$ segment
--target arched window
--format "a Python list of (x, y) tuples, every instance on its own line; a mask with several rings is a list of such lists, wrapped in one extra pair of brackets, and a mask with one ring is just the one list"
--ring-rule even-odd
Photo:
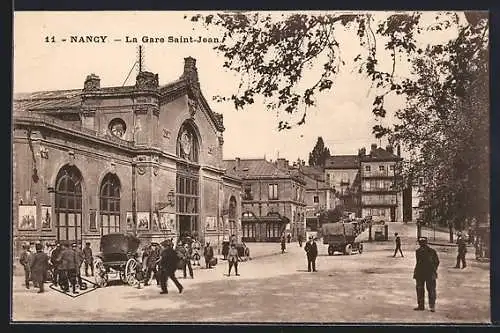
[(65, 165), (59, 172), (56, 179), (55, 206), (56, 218), (57, 240), (62, 241), (76, 242), (81, 240), (82, 201), (82, 188), (81, 184), (82, 178), (80, 171), (74, 166)]
[(100, 197), (101, 235), (118, 232), (120, 231), (120, 184), (118, 178), (112, 174), (107, 174), (102, 181), (100, 192)]
[(199, 142), (197, 132), (194, 125), (190, 121), (186, 121), (181, 127), (179, 133), (177, 141), (177, 156), (178, 156), (191, 162), (198, 162), (199, 154)]

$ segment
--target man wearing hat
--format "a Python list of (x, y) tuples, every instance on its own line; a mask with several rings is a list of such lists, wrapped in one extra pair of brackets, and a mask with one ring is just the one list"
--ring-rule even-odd
[(94, 274), (93, 259), (93, 255), (92, 250), (90, 246), (91, 243), (90, 242), (86, 242), (86, 244), (83, 250), (84, 259), (85, 275), (86, 276), (88, 277), (88, 269), (90, 266), (91, 272), (92, 277)]
[(44, 283), (46, 279), (47, 275), (47, 271), (49, 267), (49, 259), (47, 253), (43, 252), (43, 248), (42, 244), (38, 243), (35, 246), (36, 254), (34, 254), (33, 259), (30, 264), (30, 270), (33, 282), (39, 287), (38, 293), (44, 293)]
[(76, 291), (77, 265), (77, 255), (75, 251), (70, 247), (68, 243), (64, 243), (63, 248), (57, 259), (58, 262), (60, 262), (60, 273), (62, 276), (61, 282), (60, 280), (61, 287), (65, 289), (69, 288), (68, 281), (72, 288), (73, 293), (79, 293)]
[(315, 265), (316, 258), (318, 254), (317, 244), (315, 243), (314, 238), (313, 236), (310, 236), (309, 239), (304, 248), (306, 252), (308, 264), (308, 272), (311, 272), (311, 267), (313, 272), (316, 272), (316, 263)]
[(207, 242), (205, 247), (204, 250), (204, 255), (206, 267), (207, 269), (211, 269), (212, 267), (212, 262), (211, 264), (212, 259), (214, 256), (214, 252), (212, 247), (210, 244), (210, 242)]
[(72, 250), (75, 252), (76, 256), (76, 276), (78, 283), (78, 284), (81, 288), (82, 284), (81, 271), (81, 267), (85, 258), (84, 254), (80, 247), (76, 244), (78, 243), (73, 243), (72, 246)]
[(163, 248), (160, 259), (160, 283), (162, 291), (161, 290), (160, 294), (168, 294), (167, 285), (167, 281), (169, 277), (174, 283), (177, 287), (181, 294), (183, 290), (183, 287), (180, 283), (175, 276), (175, 274), (179, 260), (171, 242), (166, 240), (161, 243), (161, 245)]
[(61, 263), (58, 259), (60, 254), (61, 254), (62, 250), (61, 244), (57, 241), (55, 248), (52, 252), (50, 258), (50, 262), (52, 266), (53, 270), (52, 279), (53, 277), (53, 283), (56, 287), (57, 286), (61, 277), (60, 273), (61, 269)]
[(421, 237), (417, 240), (420, 246), (416, 251), (416, 263), (413, 277), (416, 281), (417, 302), (418, 306), (413, 310), (422, 311), (426, 308), (424, 306), (425, 300), (425, 288), (427, 289), (428, 295), (429, 307), (431, 312), (435, 312), (436, 290), (437, 269), (439, 265), (439, 259), (435, 250), (428, 246), (426, 237)]
[(25, 286), (28, 290), (30, 287), (30, 260), (31, 254), (29, 250), (29, 244), (23, 244), (22, 246), (23, 250), (20, 256), (19, 261), (21, 265), (22, 265), (24, 269), (25, 279)]
[(393, 257), (396, 257), (396, 255), (399, 249), (399, 251), (402, 257), (404, 257), (402, 252), (401, 245), (401, 240), (399, 235), (396, 233), (394, 234), (395, 238), (395, 242), (396, 246)]
[(466, 262), (465, 258), (467, 250), (467, 244), (465, 238), (461, 232), (460, 231), (457, 235), (458, 237), (456, 242), (458, 245), (458, 252), (456, 264), (455, 268), (460, 268), (460, 264), (462, 264), (462, 268), (466, 268)]

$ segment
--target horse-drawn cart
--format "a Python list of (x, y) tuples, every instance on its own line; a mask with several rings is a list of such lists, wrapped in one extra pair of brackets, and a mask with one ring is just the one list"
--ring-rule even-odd
[(100, 242), (100, 252), (94, 257), (94, 271), (95, 283), (102, 288), (108, 284), (110, 276), (114, 275), (123, 282), (132, 285), (136, 284), (138, 281), (136, 274), (139, 263), (137, 257), (137, 252), (140, 242), (138, 238), (131, 234), (113, 233), (102, 236)]

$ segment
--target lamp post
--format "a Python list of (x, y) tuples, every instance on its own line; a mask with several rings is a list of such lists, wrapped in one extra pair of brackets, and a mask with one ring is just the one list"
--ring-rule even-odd
[(136, 164), (134, 161), (132, 164), (132, 210), (133, 230), (134, 236), (137, 236), (137, 218), (136, 199), (137, 201), (136, 194)]

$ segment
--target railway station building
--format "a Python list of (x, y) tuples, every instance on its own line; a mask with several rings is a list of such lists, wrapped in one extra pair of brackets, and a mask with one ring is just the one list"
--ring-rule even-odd
[(137, 74), (135, 85), (119, 87), (103, 87), (99, 75), (89, 74), (78, 89), (15, 94), (13, 109), (13, 201), (12, 214), (14, 250), (18, 250), (23, 242), (50, 241), (91, 242), (93, 250), (98, 251), (100, 236), (116, 232), (133, 232), (145, 243), (172, 238), (188, 233), (217, 246), (222, 240), (234, 234), (241, 239), (241, 180), (237, 174), (225, 171), (223, 160), (223, 117), (211, 109), (201, 91), (195, 59), (187, 57), (184, 63), (184, 70), (178, 80), (160, 86), (158, 74), (142, 71)]

